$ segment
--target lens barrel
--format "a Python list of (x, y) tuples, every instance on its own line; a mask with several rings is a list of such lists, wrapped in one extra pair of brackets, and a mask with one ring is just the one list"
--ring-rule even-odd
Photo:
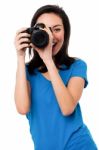
[(48, 45), (49, 41), (49, 37), (48, 33), (44, 30), (41, 29), (41, 28), (34, 26), (36, 27), (29, 28), (25, 31), (30, 34), (31, 34), (31, 39), (30, 37), (31, 43), (34, 43), (32, 44), (39, 48), (44, 48)]

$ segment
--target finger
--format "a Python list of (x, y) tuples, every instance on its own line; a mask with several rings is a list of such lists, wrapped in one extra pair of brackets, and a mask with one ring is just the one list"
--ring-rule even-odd
[(47, 32), (49, 36), (49, 39), (52, 43), (53, 39), (53, 35), (50, 29), (48, 28), (50, 27), (46, 27), (45, 30)]
[(31, 43), (29, 44), (30, 46), (31, 47), (37, 51), (37, 52), (41, 51), (41, 49), (35, 46)]
[(17, 46), (17, 50), (20, 51), (21, 50), (29, 47), (29, 44), (25, 43), (26, 44), (22, 44)]
[(32, 43), (28, 44), (33, 48), (35, 49), (35, 47)]
[(21, 33), (16, 36), (16, 40), (19, 40), (24, 37), (30, 38), (30, 34), (29, 34), (25, 32), (23, 33)]
[(21, 38), (18, 42), (19, 44), (26, 43), (30, 43), (30, 39), (26, 38)]
[(22, 32), (23, 32), (28, 28), (24, 27), (20, 29), (16, 32), (16, 36), (17, 35)]

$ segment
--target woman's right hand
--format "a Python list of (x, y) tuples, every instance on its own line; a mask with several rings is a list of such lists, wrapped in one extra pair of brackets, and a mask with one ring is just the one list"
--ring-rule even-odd
[(30, 34), (29, 34), (24, 31), (28, 28), (22, 28), (18, 30), (15, 37), (15, 42), (14, 42), (17, 54), (18, 58), (20, 56), (25, 56), (25, 54), (26, 48), (30, 47), (30, 41), (29, 37), (30, 39)]

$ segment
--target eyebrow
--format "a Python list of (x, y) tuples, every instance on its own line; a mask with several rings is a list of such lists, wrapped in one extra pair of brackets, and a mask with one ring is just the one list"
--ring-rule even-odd
[[(58, 26), (62, 26), (62, 24), (57, 24), (51, 27), (48, 28), (53, 28)], [(37, 22), (39, 23), (35, 23), (38, 24), (42, 24), (42, 22)]]
[(56, 25), (54, 25), (53, 28), (59, 26), (63, 26), (59, 24)]

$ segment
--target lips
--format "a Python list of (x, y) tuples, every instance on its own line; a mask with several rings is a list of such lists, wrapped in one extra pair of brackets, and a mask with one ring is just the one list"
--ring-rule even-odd
[(52, 51), (55, 52), (56, 51), (56, 47), (57, 43), (54, 43), (52, 47)]
[(53, 41), (52, 46), (55, 47), (57, 43), (55, 41), (54, 43)]

